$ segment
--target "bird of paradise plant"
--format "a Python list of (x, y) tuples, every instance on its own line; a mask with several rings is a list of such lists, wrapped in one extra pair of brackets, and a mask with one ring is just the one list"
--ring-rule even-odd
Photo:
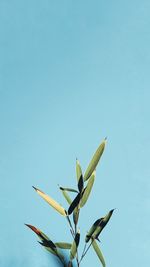
[[(73, 239), (72, 243), (64, 242), (54, 242), (46, 235), (39, 229), (29, 224), (25, 225), (30, 228), (37, 235), (40, 240), (39, 242), (46, 250), (59, 259), (62, 266), (67, 267), (73, 267), (74, 262), (76, 261), (76, 266), (79, 267), (88, 251), (92, 246), (101, 263), (103, 267), (106, 267), (105, 259), (98, 244), (100, 234), (110, 219), (113, 213), (114, 209), (110, 210), (105, 216), (97, 219), (93, 224), (85, 236), (85, 244), (80, 257), (78, 251), (80, 240), (80, 232), (78, 228), (79, 218), (82, 209), (87, 202), (90, 194), (93, 187), (96, 175), (96, 169), (99, 162), (104, 151), (106, 144), (106, 139), (104, 139), (97, 149), (92, 158), (84, 174), (83, 173), (80, 164), (78, 160), (76, 160), (77, 189), (65, 187), (59, 187), (59, 188), (63, 195), (69, 206), (67, 210), (59, 204), (52, 198), (43, 192), (39, 189), (33, 186), (36, 192), (53, 208), (61, 215), (67, 220), (71, 234)], [(69, 260), (66, 260), (63, 254), (63, 250), (69, 250)], [(75, 198), (72, 200), (69, 194), (72, 193), (76, 194)]]

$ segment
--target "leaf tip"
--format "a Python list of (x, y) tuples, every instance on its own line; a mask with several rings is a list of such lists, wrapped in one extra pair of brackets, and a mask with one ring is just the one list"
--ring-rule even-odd
[(34, 186), (31, 187), (36, 191), (39, 190)]

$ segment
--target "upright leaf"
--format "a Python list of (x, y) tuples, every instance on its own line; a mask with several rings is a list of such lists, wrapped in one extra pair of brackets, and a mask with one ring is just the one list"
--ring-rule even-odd
[(84, 187), (84, 185), (83, 176), (81, 175), (78, 182), (78, 188), (80, 193), (81, 193)]
[(77, 180), (78, 182), (82, 174), (82, 170), (80, 164), (78, 160), (76, 160), (76, 172)]
[(66, 212), (64, 208), (53, 199), (40, 190), (34, 187), (33, 187), (38, 194), (50, 205), (57, 211), (61, 214), (61, 215), (66, 216)]
[(80, 213), (79, 205), (74, 209), (73, 214), (73, 220), (75, 225), (77, 225), (79, 217), (79, 211)]
[(89, 179), (86, 187), (83, 194), (82, 199), (81, 197), (80, 207), (83, 207), (86, 203), (88, 199), (92, 189), (95, 179), (95, 173), (97, 172), (94, 171)]
[(75, 257), (77, 252), (78, 244), (79, 246), (80, 236), (80, 232), (78, 231), (72, 244), (70, 252), (70, 258), (71, 262)]
[(101, 262), (103, 267), (106, 267), (105, 261), (102, 253), (100, 249), (100, 248), (95, 240), (93, 240), (92, 245), (98, 257)]
[(88, 180), (91, 175), (96, 168), (99, 161), (102, 155), (106, 144), (106, 140), (104, 140), (100, 145), (94, 154), (91, 161), (90, 162), (84, 175), (84, 181)]

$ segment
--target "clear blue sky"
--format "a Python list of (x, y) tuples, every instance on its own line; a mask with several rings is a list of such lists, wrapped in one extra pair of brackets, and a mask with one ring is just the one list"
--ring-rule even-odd
[[(66, 207), (63, 199), (58, 190), (57, 185), (75, 186), (75, 160), (78, 156), (84, 171), (96, 148), (104, 137), (108, 136), (108, 144), (98, 170), (94, 189), (88, 203), (83, 211), (83, 217), (79, 227), (86, 232), (94, 220), (104, 215), (112, 208), (117, 208), (111, 220), (101, 237), (101, 246), (107, 262), (107, 267), (119, 267), (150, 266), (150, 225), (150, 166), (149, 162), (150, 140), (150, 126), (149, 122), (150, 106), (150, 0), (122, 1), (82, 0), (66, 0), (62, 1), (42, 0), (13, 1), (1, 0), (0, 5), (0, 155), (0, 208), (1, 212), (0, 221), (0, 266), (7, 267), (46, 267), (53, 266), (52, 258), (37, 244), (35, 235), (24, 227), (24, 223), (30, 223), (40, 228), (53, 239), (60, 240), (71, 240), (64, 218), (60, 216), (47, 205), (33, 190), (31, 186), (37, 186), (49, 194)], [(83, 263), (82, 267), (101, 266), (93, 251), (91, 251)]]

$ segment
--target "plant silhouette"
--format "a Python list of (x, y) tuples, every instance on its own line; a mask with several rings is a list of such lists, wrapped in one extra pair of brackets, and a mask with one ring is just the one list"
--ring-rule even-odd
[[(97, 149), (92, 158), (84, 174), (83, 173), (80, 164), (78, 160), (76, 160), (76, 168), (77, 184), (77, 188), (59, 187), (62, 194), (68, 204), (68, 210), (65, 209), (52, 198), (43, 192), (39, 189), (33, 186), (36, 192), (53, 208), (61, 215), (67, 220), (68, 226), (73, 239), (72, 243), (64, 242), (54, 242), (46, 235), (39, 229), (29, 224), (24, 224), (28, 227), (38, 236), (40, 245), (41, 245), (57, 259), (59, 260), (60, 266), (69, 267), (73, 267), (73, 263), (76, 261), (77, 267), (81, 267), (80, 266), (89, 249), (92, 247), (101, 263), (102, 267), (106, 267), (105, 259), (98, 244), (99, 240), (99, 236), (111, 217), (113, 213), (114, 209), (110, 210), (104, 217), (99, 218), (93, 223), (91, 227), (87, 233), (84, 237), (85, 241), (85, 244), (80, 257), (78, 251), (80, 240), (80, 232), (78, 228), (78, 224), (82, 209), (87, 202), (90, 194), (93, 187), (96, 175), (96, 169), (99, 162), (104, 151), (106, 144), (106, 139), (104, 139)], [(69, 259), (64, 256), (64, 250), (68, 251)], [(70, 197), (71, 193), (75, 195), (73, 201)], [(58, 260), (57, 263), (58, 266)]]

